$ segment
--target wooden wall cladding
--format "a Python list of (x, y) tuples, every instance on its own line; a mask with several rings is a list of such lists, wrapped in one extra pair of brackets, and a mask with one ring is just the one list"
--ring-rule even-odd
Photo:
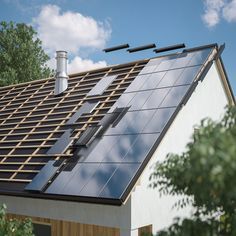
[(138, 236), (152, 236), (153, 235), (152, 232), (152, 225), (149, 225), (142, 227), (138, 229)]
[[(36, 217), (29, 217), (32, 219), (33, 223), (51, 225), (51, 235), (54, 236), (120, 236), (120, 230), (116, 228), (105, 227), (101, 226), (84, 224), (73, 222), (58, 220)], [(28, 217), (24, 216), (12, 214), (7, 214), (8, 219), (12, 219), (14, 218), (23, 220), (24, 219)]]

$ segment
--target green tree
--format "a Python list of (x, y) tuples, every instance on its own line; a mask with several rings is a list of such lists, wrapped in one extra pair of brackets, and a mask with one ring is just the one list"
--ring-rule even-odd
[(160, 188), (160, 193), (173, 195), (180, 194), (185, 196), (174, 205), (177, 207), (184, 207), (192, 203), (195, 211), (190, 219), (178, 220), (169, 228), (159, 233), (158, 236), (174, 236), (178, 235), (184, 236), (191, 235), (201, 236), (225, 235), (236, 236), (236, 186), (235, 182), (236, 176), (236, 106), (233, 107), (228, 107), (224, 116), (220, 122), (215, 122), (210, 119), (203, 120), (191, 140), (187, 145), (186, 151), (180, 155), (169, 154), (166, 160), (161, 163), (157, 163), (155, 171), (151, 176), (151, 186)]
[(23, 221), (18, 220), (16, 219), (12, 219), (8, 220), (6, 217), (6, 206), (4, 205), (3, 204), (0, 208), (0, 236), (34, 236), (33, 231), (33, 227), (32, 223), (30, 219), (26, 219)]
[(27, 25), (23, 23), (16, 24), (12, 22), (7, 23), (8, 22), (2, 21), (0, 24), (0, 86), (4, 86), (18, 83), (25, 82), (48, 77), (52, 71), (45, 65), (49, 58), (42, 48), (42, 44), (40, 40), (36, 37), (37, 34), (32, 27)]

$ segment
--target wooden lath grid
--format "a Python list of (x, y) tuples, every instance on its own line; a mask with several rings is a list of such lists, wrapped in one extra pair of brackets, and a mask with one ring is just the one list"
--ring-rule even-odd
[[(61, 96), (57, 97), (53, 95), (54, 83), (54, 79), (49, 79), (36, 81), (4, 88), (0, 88), (0, 181), (21, 182), (30, 182), (33, 178), (49, 160), (69, 159), (73, 154), (73, 149), (70, 145), (65, 153), (57, 154), (48, 156), (46, 153), (54, 144), (67, 128), (65, 125), (69, 119), (81, 106), (86, 101), (100, 101), (98, 107), (90, 114), (85, 114), (76, 121), (78, 125), (75, 129), (72, 135), (72, 139), (77, 139), (87, 126), (94, 124), (98, 124), (103, 117), (145, 65), (147, 61), (144, 61), (126, 65), (107, 68), (101, 70), (93, 71), (73, 76), (69, 78), (69, 89)], [(86, 95), (101, 78), (108, 75), (119, 75), (107, 89), (103, 95), (95, 97), (89, 98)]]

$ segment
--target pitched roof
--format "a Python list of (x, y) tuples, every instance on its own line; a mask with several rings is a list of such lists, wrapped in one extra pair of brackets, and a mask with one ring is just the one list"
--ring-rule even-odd
[(82, 73), (70, 76), (68, 88), (62, 96), (54, 96), (54, 82), (53, 78), (0, 88), (0, 193), (35, 197), (63, 199), (118, 204), (124, 202), (180, 108), (188, 99), (198, 82), (204, 75), (217, 51), (216, 45), (210, 45), (173, 54), (159, 57)]

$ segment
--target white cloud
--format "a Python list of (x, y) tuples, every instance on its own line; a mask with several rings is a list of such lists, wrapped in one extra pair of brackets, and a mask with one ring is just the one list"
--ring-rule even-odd
[[(107, 65), (106, 61), (101, 61), (95, 62), (89, 59), (82, 59), (81, 57), (77, 56), (76, 56), (71, 60), (69, 60), (68, 65), (68, 74), (78, 73), (81, 72), (89, 70), (96, 69), (104, 67), (108, 66)], [(47, 64), (50, 68), (55, 70), (56, 68), (56, 62), (55, 58), (51, 58), (47, 63)]]
[(224, 7), (223, 12), (223, 17), (229, 22), (236, 22), (236, 0), (234, 0), (232, 1)]
[(217, 10), (215, 11), (219, 11), (225, 4), (225, 0), (205, 0), (205, 4), (207, 8)]
[(219, 23), (220, 17), (219, 18), (219, 13), (215, 10), (207, 10), (205, 14), (202, 17), (204, 22), (205, 22), (208, 27), (212, 27)]
[(108, 22), (103, 23), (97, 21), (91, 17), (83, 15), (77, 12), (73, 12), (69, 11), (65, 12), (61, 12), (61, 9), (55, 5), (46, 5), (41, 8), (39, 15), (33, 19), (33, 23), (36, 28), (39, 37), (42, 41), (43, 48), (50, 54), (51, 58), (47, 63), (50, 68), (55, 69), (56, 60), (55, 59), (55, 50), (66, 50), (69, 56), (68, 73), (74, 73), (107, 66), (106, 61), (101, 61), (95, 62), (90, 59), (85, 59), (78, 56), (83, 50), (88, 51), (101, 50), (105, 45), (111, 34), (111, 28)]
[(208, 27), (212, 27), (216, 25), (220, 22), (220, 16), (222, 7), (225, 5), (225, 0), (205, 0), (204, 2), (205, 8), (205, 12), (202, 18), (204, 22)]
[(83, 15), (77, 12), (73, 12), (69, 11), (65, 12), (61, 12), (59, 7), (55, 5), (46, 5), (42, 7), (42, 8), (38, 16), (32, 20), (36, 27), (38, 34), (39, 38), (42, 40), (43, 46), (49, 53), (51, 53), (57, 50), (66, 50), (70, 53), (76, 54), (80, 49), (84, 47), (88, 47), (92, 49), (102, 49), (109, 38), (111, 33), (111, 29), (109, 23), (105, 22), (106, 23), (99, 22), (91, 17)]
[(204, 22), (209, 28), (212, 27), (216, 26), (220, 21), (223, 18), (229, 22), (231, 22), (236, 21), (236, 0), (204, 0), (205, 9), (205, 13), (202, 16), (202, 18)]
[(77, 56), (76, 56), (69, 62), (68, 67), (68, 73), (71, 74), (80, 72), (89, 70), (94, 69), (105, 67), (107, 66), (107, 63), (104, 61), (93, 62), (92, 60), (88, 59), (83, 59)]

